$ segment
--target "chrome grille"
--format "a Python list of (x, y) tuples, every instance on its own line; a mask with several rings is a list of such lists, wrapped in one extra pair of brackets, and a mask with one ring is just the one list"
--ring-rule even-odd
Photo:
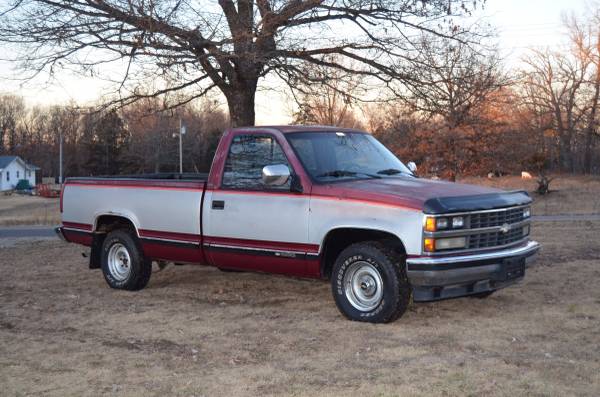
[(523, 238), (523, 227), (521, 226), (512, 229), (505, 233), (498, 231), (485, 232), (469, 235), (468, 242), (468, 248), (471, 249), (483, 248), (507, 245), (518, 241)]
[[(452, 219), (456, 217), (462, 217), (464, 221), (464, 227), (447, 227), (440, 230), (430, 231), (424, 230), (423, 250), (433, 255), (451, 252), (465, 252), (507, 247), (526, 241), (530, 231), (530, 217), (523, 218), (526, 209), (529, 213), (530, 205), (520, 205), (513, 207), (469, 212), (440, 214), (433, 215), (433, 219), (446, 218), (449, 225), (452, 225)], [(464, 246), (453, 248), (439, 248), (435, 242), (439, 239), (455, 239), (460, 237), (465, 237)], [(429, 251), (426, 246), (426, 238), (433, 238), (436, 246), (433, 250)], [(429, 223), (429, 216), (424, 225), (424, 229)]]
[(469, 228), (473, 229), (482, 228), (501, 226), (504, 224), (511, 224), (519, 222), (523, 220), (523, 215), (524, 207), (516, 208), (498, 211), (494, 211), (469, 214)]

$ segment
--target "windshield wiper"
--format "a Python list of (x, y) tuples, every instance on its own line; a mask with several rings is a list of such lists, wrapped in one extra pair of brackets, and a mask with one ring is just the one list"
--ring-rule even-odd
[(377, 172), (377, 174), (390, 175), (402, 174), (413, 175), (398, 169), (390, 168), (388, 169), (384, 169)]
[(351, 176), (364, 175), (369, 177), (372, 178), (380, 179), (382, 177), (380, 176), (367, 173), (350, 171), (348, 170), (332, 170), (334, 171), (330, 171), (317, 175), (317, 177), (333, 177), (338, 178), (342, 177)]

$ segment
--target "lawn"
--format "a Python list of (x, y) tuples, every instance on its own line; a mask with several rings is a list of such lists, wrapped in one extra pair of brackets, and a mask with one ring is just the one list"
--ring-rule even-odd
[[(599, 221), (570, 221), (566, 222), (534, 222), (531, 237), (544, 245), (536, 263), (529, 269), (523, 282), (482, 299), (464, 298), (412, 305), (404, 316), (393, 324), (369, 324), (346, 321), (335, 307), (328, 282), (250, 273), (227, 273), (201, 266), (171, 266), (154, 272), (147, 288), (136, 293), (108, 289), (99, 270), (88, 270), (83, 247), (54, 240), (17, 240), (0, 247), (0, 395), (87, 396), (236, 396), (293, 395), (297, 396), (490, 395), (557, 395), (599, 396), (600, 386), (600, 248), (596, 233), (600, 233)], [(600, 181), (596, 178), (557, 178), (550, 195), (536, 199), (534, 210), (537, 214), (599, 213)], [(51, 224), (58, 221), (57, 201), (30, 197), (0, 197), (0, 224), (16, 224), (15, 219)], [(532, 191), (536, 182), (516, 178), (472, 179), (468, 182)]]

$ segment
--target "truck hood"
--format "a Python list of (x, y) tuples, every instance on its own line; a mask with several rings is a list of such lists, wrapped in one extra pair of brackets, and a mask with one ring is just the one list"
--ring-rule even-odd
[(343, 198), (371, 201), (417, 209), (430, 214), (482, 210), (526, 204), (531, 202), (529, 195), (523, 191), (513, 191), (509, 192), (498, 189), (488, 187), (404, 176), (398, 176), (389, 178), (346, 181), (323, 186), (323, 193)]

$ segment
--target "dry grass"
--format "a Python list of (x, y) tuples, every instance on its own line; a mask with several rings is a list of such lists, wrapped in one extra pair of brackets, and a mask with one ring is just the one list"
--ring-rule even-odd
[(170, 267), (153, 275), (148, 288), (136, 294), (107, 288), (99, 271), (88, 271), (80, 247), (52, 241), (16, 245), (2, 249), (0, 288), (0, 382), (2, 395), (87, 396), (134, 396), (337, 395), (378, 396), (405, 395), (566, 395), (597, 396), (600, 388), (600, 293), (598, 289), (600, 250), (595, 236), (600, 232), (600, 222), (536, 223), (532, 235), (545, 245), (537, 265), (529, 270), (524, 283), (498, 292), (486, 300), (464, 298), (434, 303), (414, 304), (403, 318), (390, 325), (357, 324), (343, 319), (336, 309), (326, 282), (247, 273), (222, 273), (214, 269), (197, 266)]
[(533, 213), (539, 215), (562, 214), (571, 214), (600, 213), (600, 177), (596, 176), (585, 176), (553, 175), (554, 179), (550, 185), (551, 192), (547, 195), (541, 196), (533, 192), (536, 190), (537, 184), (535, 179), (525, 180), (515, 176), (508, 176), (490, 179), (473, 177), (460, 179), (460, 182), (476, 184), (494, 187), (507, 190), (524, 190), (529, 191), (534, 200)]
[[(99, 271), (88, 271), (80, 247), (47, 240), (3, 246), (0, 253), (0, 378), (1, 395), (90, 395), (151, 396), (312, 395), (598, 395), (600, 386), (600, 295), (598, 289), (600, 250), (595, 237), (600, 231), (600, 222), (535, 223), (532, 236), (545, 244), (537, 265), (529, 270), (524, 282), (481, 301), (467, 298), (413, 305), (403, 319), (388, 325), (349, 323), (337, 312), (327, 283), (248, 273), (226, 273), (198, 266), (170, 267), (153, 275), (148, 288), (135, 294), (108, 289)], [(599, 213), (600, 180), (596, 178), (559, 178), (552, 184), (553, 194), (536, 199), (536, 214), (570, 213)], [(52, 224), (58, 221), (58, 200), (33, 197), (0, 197), (0, 224)], [(470, 179), (466, 182), (533, 191), (536, 182), (507, 177), (499, 179)]]
[(0, 226), (23, 225), (52, 225), (60, 223), (59, 199), (44, 198), (36, 196), (23, 196), (14, 194), (9, 196), (4, 195), (0, 195)]

